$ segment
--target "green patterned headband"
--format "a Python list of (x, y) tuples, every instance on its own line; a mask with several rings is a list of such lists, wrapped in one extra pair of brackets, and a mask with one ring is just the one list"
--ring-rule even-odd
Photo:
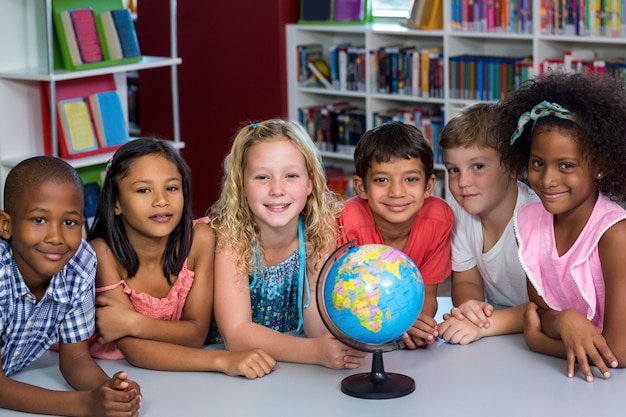
[[(510, 145), (513, 145), (517, 139), (521, 136), (524, 130), (524, 126), (531, 120), (535, 121), (541, 117), (552, 116), (575, 122), (575, 116), (568, 110), (556, 103), (550, 103), (545, 100), (536, 105), (529, 111), (525, 112), (519, 117), (517, 127), (510, 140)], [(533, 124), (531, 132), (535, 125)]]

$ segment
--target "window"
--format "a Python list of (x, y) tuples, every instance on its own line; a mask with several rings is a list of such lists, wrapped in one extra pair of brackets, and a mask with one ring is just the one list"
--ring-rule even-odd
[(413, 0), (372, 0), (372, 13), (374, 17), (385, 17), (408, 18), (412, 7)]

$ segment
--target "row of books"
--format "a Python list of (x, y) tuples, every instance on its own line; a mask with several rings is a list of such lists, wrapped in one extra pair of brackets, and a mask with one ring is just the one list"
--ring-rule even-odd
[(127, 59), (123, 62), (136, 61), (141, 59), (138, 41), (133, 21), (129, 9), (118, 9), (105, 11), (96, 15), (90, 7), (63, 10), (54, 15), (55, 31), (59, 42), (64, 68), (68, 70), (83, 69), (85, 64), (112, 63), (120, 60)]
[(533, 2), (530, 0), (451, 0), (451, 30), (477, 32), (529, 33), (532, 33), (532, 12)]
[(521, 57), (486, 56), (464, 55), (449, 57), (450, 69), (450, 97), (456, 99), (464, 99), (494, 101), (501, 99), (510, 91), (516, 88), (522, 82), (533, 77), (533, 64), (531, 56)]
[(400, 121), (404, 123), (411, 124), (421, 130), (425, 137), (430, 143), (434, 153), (434, 163), (439, 164), (443, 164), (443, 153), (438, 144), (438, 138), (445, 124), (445, 114), (443, 106), (433, 105), (423, 105), (412, 107), (403, 107), (373, 112), (373, 126), (374, 128), (390, 121)]
[(565, 0), (559, 1), (541, 0), (540, 30), (542, 34), (578, 36), (594, 36), (620, 38), (626, 37), (626, 1), (622, 0)]
[[(366, 111), (347, 102), (343, 101), (322, 105), (298, 108), (298, 122), (303, 125), (318, 148), (322, 151), (353, 155), (355, 147), (362, 135), (366, 130)], [(441, 152), (438, 148), (438, 138), (444, 123), (444, 110), (442, 105), (426, 105), (420, 106), (396, 108), (373, 112), (373, 128), (390, 121), (400, 121), (414, 125), (420, 129), (431, 144), (435, 152), (436, 163), (443, 163), (443, 157)]]
[(391, 45), (382, 47), (371, 53), (371, 59), (372, 72), (377, 75), (373, 82), (373, 91), (385, 94), (395, 94), (428, 98), (443, 98), (444, 93), (443, 82), (443, 49), (438, 47), (432, 48), (418, 48), (413, 46), (397, 45)]
[(298, 85), (305, 87), (323, 87), (331, 89), (350, 91), (366, 91), (366, 63), (367, 54), (364, 46), (354, 46), (348, 43), (337, 44), (330, 48), (328, 62), (324, 57), (324, 45), (317, 43), (297, 45), (296, 71)]
[(345, 172), (342, 167), (329, 164), (331, 165), (325, 165), (325, 175), (327, 180), (327, 184), (329, 188), (344, 200), (356, 195), (356, 190), (354, 189), (353, 180), (354, 172)]
[(556, 71), (575, 72), (579, 73), (584, 72), (596, 72), (607, 73), (623, 81), (626, 87), (626, 58), (596, 58), (593, 50), (584, 50), (576, 51), (577, 50), (566, 53), (564, 58), (545, 59), (539, 67), (540, 74)]
[[(366, 92), (368, 79), (374, 91), (385, 94), (394, 94), (430, 98), (443, 98), (443, 48), (422, 48), (404, 45), (388, 45), (375, 50), (368, 51), (362, 46), (353, 46), (348, 43), (337, 44), (330, 47), (328, 61), (324, 60), (324, 45), (317, 43), (297, 45), (296, 73), (298, 85), (305, 87), (318, 87), (344, 91), (355, 91)], [(366, 59), (370, 61), (370, 78), (366, 71)]]
[(352, 155), (357, 142), (366, 129), (366, 115), (364, 110), (345, 101), (341, 101), (324, 105), (320, 105), (298, 108), (298, 121), (305, 128), (320, 150), (327, 152), (334, 152)]

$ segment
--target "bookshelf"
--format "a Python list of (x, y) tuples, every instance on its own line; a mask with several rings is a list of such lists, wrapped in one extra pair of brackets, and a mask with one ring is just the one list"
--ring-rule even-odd
[[(10, 169), (22, 160), (32, 156), (44, 154), (44, 124), (40, 91), (41, 82), (49, 84), (50, 104), (47, 114), (50, 125), (50, 136), (53, 155), (58, 156), (58, 131), (55, 102), (59, 85), (64, 81), (86, 79), (102, 76), (113, 76), (118, 93), (121, 98), (127, 98), (127, 75), (153, 68), (169, 67), (171, 75), (172, 116), (174, 123), (173, 145), (179, 149), (185, 146), (180, 137), (177, 80), (177, 67), (182, 61), (177, 55), (176, 0), (170, 0), (170, 56), (144, 56), (138, 62), (72, 71), (55, 69), (55, 34), (53, 26), (53, 0), (0, 0), (0, 36), (7, 41), (0, 43), (0, 132), (0, 188), (4, 188), (4, 180)], [(86, 168), (104, 164), (111, 157), (113, 152), (108, 152), (69, 160), (75, 168)], [(128, 115), (128, 101), (122, 99), (123, 111)], [(72, 0), (64, 0), (67, 4), (72, 4)]]
[[(461, 19), (460, 8), (471, 3), (466, 0), (443, 0), (443, 30), (425, 31), (406, 27), (394, 22), (344, 26), (330, 25), (307, 25), (293, 24), (286, 27), (287, 42), (286, 47), (288, 79), (288, 106), (290, 119), (299, 120), (299, 109), (346, 101), (355, 106), (365, 110), (367, 129), (374, 127), (376, 122), (375, 113), (398, 108), (419, 106), (440, 109), (444, 123), (459, 112), (464, 107), (476, 101), (499, 99), (472, 94), (459, 94), (454, 77), (458, 68), (452, 62), (462, 56), (532, 57), (527, 65), (528, 77), (539, 74), (547, 61), (563, 59), (565, 52), (580, 49), (594, 50), (597, 58), (609, 60), (626, 56), (623, 52), (626, 45), (626, 25), (623, 29), (615, 28), (611, 37), (608, 30), (601, 36), (597, 33), (573, 35), (572, 29), (550, 24), (545, 12), (547, 3), (541, 0), (510, 2), (495, 0), (501, 5), (530, 5), (533, 18), (525, 24), (498, 31)], [(299, 45), (316, 43), (324, 46), (324, 59), (328, 61), (331, 48), (341, 43), (362, 46), (368, 55), (382, 47), (400, 44), (418, 49), (441, 48), (441, 57), (443, 80), (441, 94), (434, 97), (381, 93), (375, 77), (377, 70), (375, 60), (365, 58), (365, 81), (362, 90), (330, 89), (319, 86), (299, 86), (298, 64), (300, 56), (297, 50)], [(342, 167), (349, 172), (353, 167), (351, 154), (325, 150), (322, 155), (326, 163)], [(447, 173), (441, 164), (436, 164), (436, 171), (442, 183), (441, 194), (447, 187)], [(490, 1), (474, 0), (473, 5), (495, 4)], [(626, 7), (625, 1), (621, 0), (622, 10)], [(519, 16), (529, 16), (527, 12)]]

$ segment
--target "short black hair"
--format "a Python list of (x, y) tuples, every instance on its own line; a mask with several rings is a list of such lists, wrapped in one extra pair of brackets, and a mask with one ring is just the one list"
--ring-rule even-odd
[(421, 160), (424, 166), (426, 178), (430, 178), (434, 170), (434, 155), (431, 145), (420, 130), (416, 126), (397, 121), (392, 121), (365, 132), (356, 145), (354, 156), (356, 175), (365, 180), (372, 161), (379, 163), (388, 162), (395, 158), (406, 159), (415, 158)]
[(84, 189), (82, 181), (78, 173), (75, 168), (65, 161), (59, 158), (50, 156), (36, 156), (24, 160), (15, 166), (9, 173), (6, 179), (4, 189), (4, 210), (10, 215), (14, 215), (17, 208), (16, 204), (24, 190), (40, 186), (49, 182), (66, 183), (73, 186), (83, 202), (84, 198)]

